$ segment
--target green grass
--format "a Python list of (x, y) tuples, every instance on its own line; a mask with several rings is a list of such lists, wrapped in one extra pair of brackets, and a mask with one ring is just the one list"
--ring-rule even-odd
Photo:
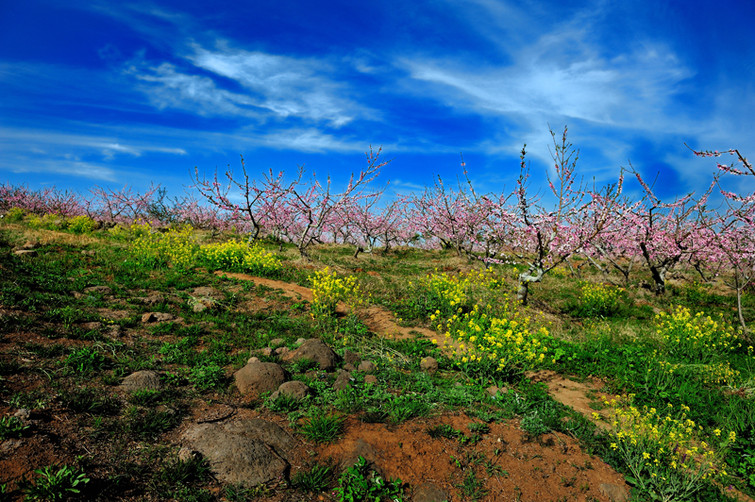
[[(377, 364), (376, 384), (364, 384), (365, 375), (355, 372), (349, 389), (337, 392), (332, 389), (334, 375), (307, 371), (315, 368), (305, 361), (285, 365), (288, 372), (309, 384), (313, 394), (300, 402), (283, 397), (242, 406), (267, 406), (261, 412), (287, 415), (307, 439), (315, 443), (339, 441), (347, 417), (395, 425), (452, 411), (464, 413), (484, 422), (470, 424), (468, 433), (440, 425), (426, 432), (432, 437), (453, 439), (470, 452), (489, 430), (490, 424), (515, 418), (531, 441), (554, 430), (580, 439), (582, 447), (626, 473), (626, 467), (610, 448), (610, 438), (587, 419), (551, 399), (543, 385), (531, 384), (519, 369), (503, 373), (474, 363), (463, 365), (427, 340), (388, 341), (370, 332), (359, 316), (338, 317), (317, 323), (311, 320), (309, 303), (251, 283), (218, 277), (201, 268), (179, 269), (164, 260), (137, 260), (128, 237), (114, 238), (106, 231), (86, 231), (87, 245), (50, 238), (41, 245), (34, 259), (16, 257), (6, 248), (0, 249), (0, 303), (13, 314), (0, 316), (0, 369), (0, 397), (13, 409), (50, 410), (49, 414), (69, 413), (100, 436), (126, 450), (138, 443), (157, 446), (164, 434), (174, 430), (193, 405), (217, 399), (238, 405), (229, 376), (275, 337), (291, 348), (296, 339), (320, 336), (340, 353), (346, 348)], [(636, 407), (689, 407), (688, 417), (701, 427), (701, 439), (717, 429), (736, 432), (737, 439), (723, 459), (731, 476), (721, 480), (755, 495), (755, 359), (746, 347), (726, 353), (702, 353), (704, 360), (666, 346), (654, 326), (655, 313), (681, 305), (735, 324), (734, 295), (721, 286), (694, 283), (691, 272), (670, 286), (667, 296), (658, 298), (637, 286), (649, 276), (638, 266), (625, 291), (613, 298), (583, 295), (581, 283), (605, 283), (604, 276), (584, 265), (578, 279), (565, 269), (532, 286), (533, 305), (522, 310), (536, 326), (547, 326), (552, 339), (549, 349), (556, 357), (539, 367), (577, 378), (598, 377), (612, 394), (633, 393)], [(391, 309), (405, 325), (435, 328), (435, 310), (447, 308), (441, 296), (429, 294), (421, 281), (436, 270), (451, 273), (478, 267), (448, 252), (401, 249), (352, 257), (352, 250), (344, 246), (317, 246), (312, 253), (315, 268), (327, 266), (343, 275), (355, 275), (371, 302)], [(117, 460), (103, 459), (104, 469), (115, 472), (133, 462), (134, 472), (121, 478), (131, 497), (150, 496), (188, 500), (211, 500), (213, 495), (205, 489), (214, 482), (203, 475), (181, 476), (195, 467), (174, 465), (173, 460)], [(496, 306), (516, 288), (514, 265), (492, 267), (502, 282), (495, 289), (471, 291), (459, 307), (464, 312), (488, 301)], [(127, 375), (144, 368), (160, 372), (166, 387), (118, 398), (113, 388)], [(296, 489), (313, 493), (324, 491), (336, 482), (332, 470), (311, 462), (314, 467), (294, 483)], [(186, 300), (194, 287), (210, 285), (224, 295), (219, 307), (195, 314)], [(300, 267), (291, 246), (284, 246), (280, 279), (307, 286), (311, 268)], [(481, 498), (485, 490), (478, 467), (454, 481), (463, 499)], [(112, 339), (106, 327), (86, 332), (80, 324), (114, 316), (124, 338)], [(11, 229), (0, 224), (0, 238), (15, 246), (26, 241), (29, 229), (16, 222)], [(140, 315), (153, 310), (177, 315), (176, 321), (143, 327)], [(432, 375), (420, 371), (419, 361), (428, 355), (439, 360), (441, 370)], [(72, 295), (94, 285), (109, 285), (115, 298), (96, 294)], [(255, 496), (249, 489), (230, 487), (229, 499), (241, 500)], [(755, 295), (744, 295), (746, 318), (755, 320)], [(158, 293), (166, 299), (158, 305), (145, 306), (140, 299)], [(698, 492), (715, 501), (715, 485), (704, 485)], [(492, 384), (509, 390), (492, 398), (485, 390)], [(726, 382), (715, 381), (716, 371), (732, 370)], [(16, 425), (6, 420), (4, 433), (11, 436)], [(274, 243), (261, 243), (269, 252), (278, 249)], [(83, 249), (96, 251), (94, 255), (81, 255)], [(32, 383), (21, 388), (20, 379)]]

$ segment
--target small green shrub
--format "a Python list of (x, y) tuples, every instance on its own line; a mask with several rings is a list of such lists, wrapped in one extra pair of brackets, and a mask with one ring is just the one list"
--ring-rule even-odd
[(25, 500), (56, 501), (61, 501), (73, 495), (79, 495), (82, 487), (90, 481), (84, 473), (75, 468), (64, 465), (56, 470), (55, 466), (48, 466), (34, 471), (38, 476), (34, 484), (27, 483), (23, 490), (25, 494)]
[(64, 366), (70, 371), (84, 375), (101, 370), (105, 366), (106, 359), (98, 349), (90, 347), (83, 347), (70, 353), (63, 362)]
[(299, 471), (292, 477), (291, 482), (293, 488), (311, 493), (319, 493), (325, 491), (330, 484), (333, 475), (331, 466), (316, 464), (308, 471)]
[(76, 216), (72, 218), (68, 219), (67, 224), (68, 230), (76, 234), (88, 234), (97, 228), (97, 224), (94, 220), (87, 216), (81, 215), (83, 216)]
[(226, 382), (225, 370), (221, 367), (214, 363), (207, 363), (198, 365), (192, 368), (188, 376), (189, 381), (196, 389), (200, 391), (217, 390), (224, 386)]
[(343, 431), (344, 418), (336, 415), (330, 415), (314, 414), (313, 411), (305, 423), (300, 427), (300, 431), (311, 440), (318, 443), (335, 441)]
[(335, 490), (340, 502), (361, 502), (365, 501), (376, 502), (386, 501), (395, 502), (402, 502), (404, 497), (401, 479), (390, 479), (386, 481), (371, 468), (365, 458), (360, 456), (354, 465), (346, 470), (340, 477), (338, 481), (339, 485)]
[(13, 207), (8, 210), (5, 216), (6, 221), (13, 223), (22, 221), (26, 213), (24, 209), (17, 207)]
[(0, 440), (2, 440), (21, 437), (29, 428), (29, 426), (24, 424), (18, 417), (12, 416), (7, 416), (0, 418)]

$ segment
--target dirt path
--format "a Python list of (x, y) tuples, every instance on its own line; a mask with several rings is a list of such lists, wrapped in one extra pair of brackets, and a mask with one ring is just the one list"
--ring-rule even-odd
[[(599, 381), (585, 382), (578, 382), (567, 378), (553, 371), (530, 372), (527, 376), (536, 382), (543, 382), (548, 386), (549, 392), (555, 399), (563, 404), (571, 407), (575, 410), (602, 427), (607, 425), (603, 422), (594, 420), (592, 414), (595, 410), (589, 406), (595, 399), (588, 396), (595, 396), (602, 386)], [(393, 313), (380, 306), (373, 305), (358, 312), (360, 318), (373, 333), (386, 338), (404, 340), (418, 338), (431, 340), (440, 338), (436, 332), (426, 328), (401, 326)], [(217, 275), (221, 275), (240, 280), (252, 281), (256, 284), (283, 291), (284, 296), (298, 300), (312, 301), (313, 297), (311, 289), (291, 283), (239, 273), (216, 272)], [(450, 352), (460, 347), (452, 341), (444, 340), (443, 349)], [(348, 313), (345, 306), (339, 305), (338, 312), (342, 314)]]

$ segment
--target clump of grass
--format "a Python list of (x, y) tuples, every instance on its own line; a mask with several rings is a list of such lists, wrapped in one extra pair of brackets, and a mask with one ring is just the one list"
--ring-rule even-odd
[(300, 428), (300, 432), (306, 436), (311, 440), (318, 443), (331, 442), (336, 440), (342, 434), (345, 418), (341, 416), (329, 414), (329, 415), (311, 413), (307, 420)]

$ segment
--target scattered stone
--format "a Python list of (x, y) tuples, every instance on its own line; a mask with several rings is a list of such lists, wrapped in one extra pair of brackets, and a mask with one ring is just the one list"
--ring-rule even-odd
[(125, 377), (119, 388), (122, 390), (128, 392), (133, 392), (143, 390), (156, 390), (161, 388), (161, 383), (159, 375), (155, 372), (150, 370), (142, 370)]
[(270, 399), (274, 401), (280, 396), (285, 395), (298, 400), (304, 399), (310, 392), (310, 388), (303, 382), (296, 380), (283, 383), (279, 386), (277, 391), (270, 395)]
[(154, 294), (143, 298), (138, 299), (142, 304), (150, 306), (162, 304), (166, 302), (165, 296), (158, 294)]
[(599, 485), (599, 490), (601, 494), (609, 498), (611, 502), (627, 502), (629, 499), (629, 494), (625, 487), (613, 484), (607, 483), (603, 483)]
[(343, 369), (350, 372), (355, 371), (356, 371), (356, 367), (353, 365), (355, 364), (347, 363), (343, 365)]
[(330, 371), (335, 368), (337, 361), (337, 356), (333, 350), (325, 344), (322, 340), (314, 338), (304, 341), (296, 350), (281, 355), (284, 361), (291, 362), (305, 359), (317, 362), (321, 370)]
[(339, 372), (333, 385), (333, 389), (337, 391), (345, 390), (351, 386), (352, 376), (349, 372), (345, 371), (339, 371)]
[(194, 296), (210, 298), (216, 300), (222, 299), (223, 295), (219, 291), (214, 288), (204, 286), (206, 287), (198, 287), (193, 290), (193, 294)]
[(357, 368), (359, 372), (371, 373), (377, 370), (377, 367), (375, 363), (371, 361), (362, 361)]
[(187, 447), (181, 447), (178, 452), (177, 456), (180, 461), (185, 463), (191, 461), (196, 457), (196, 453), (191, 449)]
[(268, 357), (272, 356), (273, 352), (273, 349), (270, 347), (266, 347), (259, 350), (258, 353), (263, 356)]
[(361, 359), (361, 358), (358, 353), (352, 351), (348, 349), (346, 349), (345, 351), (344, 349), (344, 354), (343, 358), (345, 363), (348, 364), (354, 365), (358, 364)]
[(274, 423), (258, 419), (226, 423), (200, 424), (189, 428), (182, 434), (182, 441), (201, 453), (209, 462), (211, 470), (220, 481), (226, 484), (240, 485), (248, 488), (277, 479), (286, 479), (290, 467), (286, 457), (296, 445), (296, 440)]
[(503, 394), (508, 392), (508, 389), (505, 387), (489, 386), (486, 390), (488, 394), (492, 397), (496, 397), (499, 394)]
[(420, 362), (420, 368), (424, 371), (430, 373), (434, 373), (438, 370), (439, 364), (438, 366), (438, 362), (435, 358), (427, 356), (423, 358)]
[(280, 347), (276, 348), (273, 352), (276, 356), (283, 358), (288, 354), (289, 354), (290, 350), (289, 348), (284, 346), (285, 347)]
[(286, 341), (282, 338), (275, 338), (271, 340), (270, 339), (269, 346), (272, 347), (277, 347), (284, 344), (285, 342)]
[(275, 363), (254, 362), (244, 366), (234, 374), (234, 379), (237, 387), (242, 395), (248, 395), (255, 399), (264, 392), (275, 391), (285, 380), (285, 373), (281, 366)]
[(374, 375), (369, 374), (365, 376), (364, 381), (365, 384), (377, 384), (378, 380), (376, 376)]
[(112, 291), (110, 287), (106, 286), (102, 285), (104, 286), (92, 286), (84, 288), (83, 292), (88, 293), (93, 293), (105, 295), (111, 295)]
[(413, 493), (412, 500), (414, 502), (448, 502), (450, 499), (449, 495), (441, 488), (431, 483), (423, 483), (415, 488)]
[(295, 345), (297, 345), (297, 346), (302, 344), (307, 340), (305, 339), (300, 337), (295, 341)]
[(341, 464), (343, 469), (347, 469), (356, 463), (359, 457), (363, 457), (370, 465), (370, 467), (382, 476), (381, 469), (376, 464), (376, 463), (380, 456), (379, 452), (369, 443), (362, 439), (355, 440), (355, 442), (352, 450), (344, 453)]
[(149, 323), (154, 323), (172, 321), (176, 319), (175, 315), (169, 313), (157, 312), (144, 313), (141, 320), (144, 324)]
[(250, 364), (257, 363), (261, 362), (259, 358), (255, 356), (253, 356), (248, 359), (247, 364)]
[(20, 408), (15, 412), (13, 416), (17, 418), (25, 425), (31, 425), (31, 410), (24, 408)]
[(200, 414), (196, 421), (198, 423), (207, 423), (218, 422), (226, 419), (235, 414), (236, 410), (234, 407), (223, 404), (215, 405), (200, 410)]

